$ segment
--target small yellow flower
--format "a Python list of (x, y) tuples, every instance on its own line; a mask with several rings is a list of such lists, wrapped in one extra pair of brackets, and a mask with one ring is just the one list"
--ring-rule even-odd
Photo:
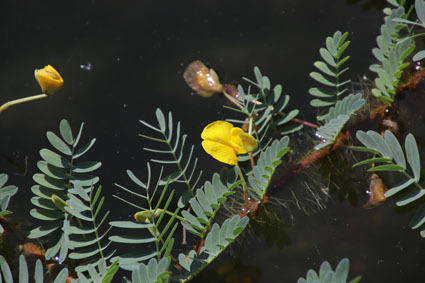
[(235, 127), (230, 123), (225, 121), (216, 121), (211, 123), (205, 127), (201, 135), (202, 139), (203, 139), (202, 146), (206, 152), (219, 161), (231, 165), (237, 165), (238, 161), (237, 155), (243, 154), (251, 152), (257, 148), (257, 143), (254, 137), (244, 132), (241, 128)]
[(34, 74), (35, 78), (39, 84), (44, 94), (48, 95), (52, 95), (53, 94), (57, 91), (62, 88), (64, 82), (61, 76), (51, 65), (47, 65), (42, 69), (35, 69)]

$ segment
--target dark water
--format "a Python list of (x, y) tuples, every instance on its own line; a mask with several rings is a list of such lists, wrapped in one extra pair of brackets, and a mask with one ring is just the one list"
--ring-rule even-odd
[[(374, 61), (371, 52), (384, 17), (379, 8), (383, 1), (224, 1), (151, 2), (141, 1), (92, 1), (57, 2), (51, 1), (8, 1), (2, 3), (1, 47), (0, 94), (1, 102), (40, 93), (39, 87), (33, 78), (33, 70), (51, 63), (62, 75), (65, 82), (63, 89), (51, 98), (13, 107), (1, 114), (0, 171), (9, 174), (9, 183), (19, 185), (19, 195), (13, 199), (11, 207), (17, 220), (27, 227), (35, 220), (18, 208), (29, 204), (32, 175), (37, 172), (38, 150), (49, 145), (44, 135), (47, 130), (57, 131), (60, 119), (67, 118), (75, 130), (85, 121), (84, 143), (96, 136), (96, 146), (87, 157), (104, 163), (97, 173), (101, 178), (109, 209), (116, 210), (117, 202), (108, 196), (117, 191), (113, 183), (130, 184), (124, 170), (131, 169), (143, 178), (148, 157), (142, 150), (143, 140), (136, 135), (145, 130), (137, 120), (153, 122), (156, 107), (173, 112), (174, 119), (182, 121), (182, 130), (189, 134), (188, 141), (196, 145), (195, 154), (200, 157), (206, 179), (221, 166), (200, 149), (200, 134), (206, 123), (233, 115), (220, 106), (225, 102), (219, 97), (205, 99), (191, 94), (182, 77), (185, 66), (198, 58), (216, 69), (222, 81), (241, 81), (242, 76), (253, 77), (252, 70), (256, 64), (275, 84), (282, 83), (284, 92), (291, 95), (290, 108), (300, 108), (302, 119), (313, 121), (315, 110), (309, 107), (308, 89), (314, 84), (308, 75), (319, 55), (318, 50), (324, 43), (324, 38), (338, 30), (350, 32), (351, 45), (346, 52), (351, 55), (349, 76), (355, 81), (363, 75), (369, 75), (368, 66)], [(425, 269), (421, 264), (425, 252), (419, 234), (407, 227), (413, 212), (399, 212), (391, 200), (375, 210), (362, 210), (361, 205), (366, 198), (367, 179), (364, 168), (357, 171), (343, 170), (335, 184), (349, 188), (359, 194), (357, 204), (335, 194), (327, 204), (327, 209), (307, 216), (294, 206), (289, 213), (283, 208), (269, 207), (279, 218), (257, 235), (251, 230), (241, 250), (236, 245), (232, 253), (223, 255), (215, 265), (238, 260), (237, 272), (249, 273), (260, 282), (294, 282), (312, 267), (317, 268), (323, 260), (329, 260), (333, 266), (343, 257), (350, 257), (352, 276), (363, 274), (364, 282), (420, 282), (425, 276)], [(313, 185), (326, 184), (327, 179), (317, 166), (312, 169), (321, 178)], [(286, 199), (285, 188), (273, 188), (275, 199)], [(304, 186), (313, 180), (300, 178), (290, 187)], [(130, 210), (120, 210), (121, 220), (134, 212)], [(328, 166), (340, 161), (339, 156), (333, 156)], [(22, 176), (26, 159), (28, 163), (27, 174)]]

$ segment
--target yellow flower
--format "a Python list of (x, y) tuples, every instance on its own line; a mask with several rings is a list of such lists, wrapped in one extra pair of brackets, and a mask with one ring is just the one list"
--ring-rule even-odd
[(57, 91), (62, 88), (64, 82), (61, 76), (51, 65), (47, 65), (42, 69), (37, 69), (34, 71), (34, 75), (42, 90), (46, 95), (51, 95), (55, 93)]
[(202, 146), (206, 152), (219, 161), (231, 165), (237, 165), (238, 161), (237, 155), (244, 154), (252, 151), (257, 148), (257, 143), (254, 137), (244, 132), (241, 128), (235, 127), (230, 123), (225, 121), (216, 121), (211, 123), (205, 127), (201, 135), (202, 139), (203, 139)]

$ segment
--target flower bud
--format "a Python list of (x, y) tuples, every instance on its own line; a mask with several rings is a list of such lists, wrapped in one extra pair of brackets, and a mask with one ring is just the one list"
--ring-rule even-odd
[(57, 91), (62, 88), (64, 82), (61, 76), (51, 65), (47, 65), (42, 69), (35, 69), (34, 74), (35, 78), (39, 84), (44, 94), (48, 95), (52, 95), (53, 94)]
[(140, 211), (134, 214), (134, 218), (137, 222), (142, 223), (151, 223), (151, 220), (152, 216), (155, 218), (159, 217), (161, 214), (163, 210), (158, 208), (153, 216), (153, 211), (148, 210), (144, 211)]
[(71, 208), (72, 208), (68, 203), (58, 196), (54, 194), (52, 194), (51, 199), (53, 203), (56, 207), (62, 211), (65, 211), (65, 207), (67, 206)]

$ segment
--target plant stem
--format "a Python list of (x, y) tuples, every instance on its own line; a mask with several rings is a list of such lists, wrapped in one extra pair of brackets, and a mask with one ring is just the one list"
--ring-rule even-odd
[(244, 178), (242, 171), (238, 165), (235, 165), (238, 167), (238, 171), (240, 179), (242, 182), (243, 190), (245, 205), (246, 207), (250, 207), (249, 206), (248, 189), (247, 184)]
[(234, 98), (229, 94), (227, 93), (223, 90), (223, 93), (226, 98), (231, 102), (236, 105), (236, 106), (242, 110), (244, 110), (244, 107)]
[(0, 106), (0, 113), (7, 109), (9, 107), (18, 104), (26, 102), (43, 98), (48, 97), (48, 95), (44, 94), (38, 94), (40, 95), (36, 95), (24, 98), (9, 101)]
[(308, 126), (314, 128), (319, 128), (319, 126), (315, 124), (305, 121), (295, 118), (292, 119), (292, 120), (297, 123), (304, 124), (302, 125)]

